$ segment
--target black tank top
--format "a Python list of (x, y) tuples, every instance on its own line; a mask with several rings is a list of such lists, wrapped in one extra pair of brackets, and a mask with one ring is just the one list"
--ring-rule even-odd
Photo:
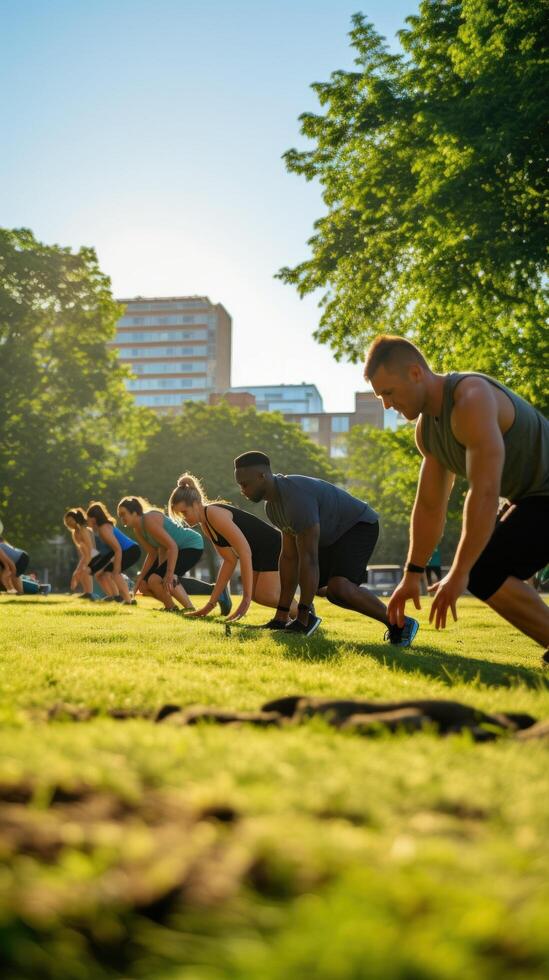
[[(215, 505), (231, 512), (234, 522), (248, 542), (252, 550), (257, 546), (263, 545), (280, 548), (280, 533), (266, 522), (247, 512), (233, 506), (225, 504), (215, 504)], [(213, 542), (220, 547), (232, 547), (228, 541), (213, 527), (208, 518), (208, 506), (204, 508), (206, 523)]]

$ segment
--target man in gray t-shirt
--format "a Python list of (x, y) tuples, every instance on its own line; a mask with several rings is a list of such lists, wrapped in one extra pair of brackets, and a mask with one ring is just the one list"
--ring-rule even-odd
[[(281, 591), (275, 618), (266, 625), (270, 628), (311, 635), (320, 622), (311, 609), (315, 595), (321, 594), (334, 604), (359, 612), (384, 624), (387, 629), (386, 638), (392, 643), (409, 646), (418, 626), (413, 619), (403, 627), (390, 627), (385, 606), (374, 594), (360, 585), (366, 576), (366, 568), (379, 534), (378, 515), (368, 504), (324, 480), (298, 475), (273, 475), (268, 456), (258, 451), (241, 454), (235, 461), (235, 477), (244, 495), (255, 502), (264, 500), (267, 517), (282, 531), (282, 548), (279, 561)], [(299, 584), (300, 600), (297, 619), (289, 623), (289, 607)]]

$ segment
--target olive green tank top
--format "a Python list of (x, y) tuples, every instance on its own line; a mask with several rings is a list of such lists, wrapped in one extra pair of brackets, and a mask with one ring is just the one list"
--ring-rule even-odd
[(484, 374), (469, 372), (448, 374), (445, 378), (441, 413), (439, 417), (422, 415), (422, 437), (426, 452), (430, 453), (448, 470), (460, 476), (466, 476), (466, 448), (458, 442), (451, 429), (451, 414), (454, 404), (454, 393), (457, 386), (465, 377), (481, 377), (506, 394), (513, 404), (515, 412), (514, 422), (504, 435), (505, 457), (501, 482), (500, 495), (513, 503), (524, 497), (549, 495), (549, 421), (531, 405), (506, 386)]

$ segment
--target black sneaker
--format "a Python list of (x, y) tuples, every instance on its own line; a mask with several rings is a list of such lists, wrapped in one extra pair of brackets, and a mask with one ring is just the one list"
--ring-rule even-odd
[(412, 642), (416, 635), (419, 629), (419, 623), (415, 619), (406, 616), (404, 622), (404, 626), (400, 627), (396, 625), (390, 625), (383, 638), (391, 644), (406, 647), (410, 647)]
[(318, 628), (322, 622), (321, 618), (309, 612), (308, 622), (307, 625), (303, 624), (300, 620), (296, 619), (290, 622), (285, 628), (286, 633), (298, 634), (306, 636), (311, 636)]
[(287, 626), (287, 621), (281, 620), (275, 617), (269, 621), (260, 627), (264, 629), (275, 630), (284, 630)]

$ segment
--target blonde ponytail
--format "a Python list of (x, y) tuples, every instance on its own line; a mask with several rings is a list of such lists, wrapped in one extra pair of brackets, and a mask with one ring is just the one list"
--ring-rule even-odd
[(181, 521), (180, 515), (173, 510), (177, 504), (184, 503), (187, 507), (200, 502), (205, 507), (209, 502), (204, 490), (199, 480), (191, 474), (185, 473), (178, 478), (176, 487), (169, 498), (168, 509), (169, 516), (174, 520)]

